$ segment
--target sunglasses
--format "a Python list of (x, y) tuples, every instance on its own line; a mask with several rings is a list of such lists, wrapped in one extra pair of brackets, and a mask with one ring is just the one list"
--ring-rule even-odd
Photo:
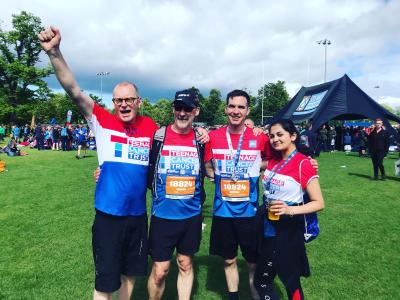
[(180, 104), (178, 104), (173, 106), (175, 111), (179, 112), (183, 109), (184, 111), (188, 113), (193, 111), (195, 109), (192, 107)]
[(124, 100), (127, 105), (132, 105), (139, 99), (141, 98), (139, 97), (131, 97), (129, 98), (114, 98), (112, 99), (113, 103), (117, 105), (121, 105), (123, 102)]

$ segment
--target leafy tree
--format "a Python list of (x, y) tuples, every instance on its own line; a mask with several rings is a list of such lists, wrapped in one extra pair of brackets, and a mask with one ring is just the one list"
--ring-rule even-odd
[(39, 61), (39, 56), (41, 49), (37, 35), (43, 29), (40, 18), (24, 11), (17, 15), (12, 15), (12, 30), (4, 31), (0, 26), (0, 95), (3, 100), (2, 108), (7, 112), (5, 116), (12, 123), (20, 122), (25, 122), (29, 120), (33, 109), (32, 105), (39, 100), (43, 100), (50, 92), (46, 83), (41, 79), (48, 76), (52, 73), (51, 67), (41, 68), (35, 66)]
[(167, 125), (173, 122), (174, 119), (172, 111), (172, 101), (167, 99), (159, 99), (154, 105), (152, 108), (152, 116), (151, 114), (152, 119), (160, 125)]
[(153, 106), (151, 102), (150, 102), (148, 98), (144, 98), (142, 102), (142, 105), (140, 109), (140, 114), (146, 116), (153, 118)]
[(81, 123), (85, 121), (84, 117), (79, 111), (77, 106), (75, 105), (67, 94), (58, 93), (50, 96), (49, 100), (38, 102), (35, 107), (34, 112), (37, 122), (44, 123), (49, 123), (52, 118), (55, 118), (60, 125), (66, 122), (67, 113), (68, 109), (72, 111), (72, 116), (71, 123)]
[(225, 105), (221, 98), (221, 94), (219, 90), (215, 89), (211, 89), (208, 97), (203, 99), (200, 103), (200, 113), (196, 121), (208, 123), (206, 125), (214, 125), (224, 123), (225, 119), (224, 109)]
[(261, 124), (262, 104), (263, 102), (263, 107), (264, 121), (265, 123), (266, 117), (270, 117), (274, 116), (277, 112), (287, 104), (289, 100), (289, 95), (286, 90), (285, 83), (286, 82), (278, 80), (277, 83), (268, 83), (262, 87), (258, 90), (258, 94), (256, 98), (255, 105), (251, 109), (249, 117), (252, 118), (255, 124)]

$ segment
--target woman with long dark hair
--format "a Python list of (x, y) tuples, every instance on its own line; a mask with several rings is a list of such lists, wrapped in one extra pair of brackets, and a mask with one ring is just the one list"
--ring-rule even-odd
[[(291, 120), (281, 119), (271, 124), (269, 137), (271, 145), (276, 151), (278, 155), (268, 162), (263, 178), (265, 214), (263, 221), (263, 237), (260, 250), (255, 277), (255, 286), (262, 299), (280, 299), (274, 288), (273, 281), (277, 274), (285, 286), (289, 300), (300, 300), (304, 298), (300, 282), (300, 276), (308, 277), (310, 273), (304, 242), (304, 215), (324, 209), (324, 202), (320, 187), (317, 173), (306, 156), (298, 152), (296, 145), (299, 138), (299, 133)], [(303, 204), (303, 195), (307, 191), (310, 200), (307, 204)]]

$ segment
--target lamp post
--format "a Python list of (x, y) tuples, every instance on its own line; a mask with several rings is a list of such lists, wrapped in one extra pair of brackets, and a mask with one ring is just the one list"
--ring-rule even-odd
[(261, 104), (261, 126), (264, 126), (264, 108), (265, 92), (265, 86), (264, 69), (264, 64), (263, 62), (263, 67), (262, 72), (263, 80), (262, 78), (263, 82), (262, 81), (263, 94)]
[(325, 61), (324, 78), (324, 82), (326, 82), (327, 66), (327, 46), (330, 45), (331, 45), (331, 41), (325, 38), (324, 40), (317, 41), (317, 42), (320, 46), (321, 44), (324, 45), (325, 51)]
[(103, 77), (106, 76), (107, 76), (111, 73), (107, 71), (105, 72), (99, 72), (95, 74), (98, 76), (100, 76), (100, 83), (101, 83), (100, 87), (101, 91), (100, 92), (101, 96), (100, 97), (102, 101), (103, 99), (102, 89), (102, 85)]

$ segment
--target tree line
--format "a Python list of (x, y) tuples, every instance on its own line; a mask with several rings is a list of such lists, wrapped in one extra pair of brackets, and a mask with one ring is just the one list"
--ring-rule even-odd
[[(40, 123), (48, 123), (55, 117), (59, 123), (65, 122), (67, 110), (73, 111), (73, 123), (82, 123), (84, 119), (66, 93), (54, 93), (43, 79), (54, 73), (50, 65), (43, 67), (38, 66), (41, 50), (37, 35), (43, 28), (40, 18), (28, 12), (23, 11), (19, 14), (12, 15), (12, 29), (8, 31), (2, 29), (0, 22), (0, 124), (20, 125), (30, 124), (33, 114)], [(267, 83), (258, 90), (256, 95), (251, 95), (250, 108), (250, 118), (254, 120), (256, 124), (261, 124), (261, 112), (263, 106), (264, 116), (272, 116), (290, 100), (283, 80), (275, 83)], [(222, 124), (226, 123), (224, 111), (225, 100), (218, 89), (211, 89), (208, 96), (202, 95), (199, 90), (200, 104), (200, 113), (196, 121), (212, 125)], [(154, 104), (148, 99), (144, 99), (139, 113), (149, 116), (162, 125), (172, 123), (172, 99), (160, 99)], [(104, 106), (103, 100), (94, 95), (89, 95), (99, 104)]]

